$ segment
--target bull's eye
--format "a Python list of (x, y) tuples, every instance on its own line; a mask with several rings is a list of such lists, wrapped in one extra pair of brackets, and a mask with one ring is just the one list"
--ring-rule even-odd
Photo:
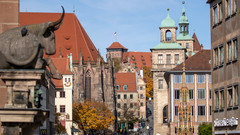
[(48, 37), (51, 36), (51, 30), (48, 28), (43, 35), (46, 39)]

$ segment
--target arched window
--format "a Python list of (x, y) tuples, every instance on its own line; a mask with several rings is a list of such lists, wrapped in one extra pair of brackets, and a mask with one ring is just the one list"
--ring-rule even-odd
[(171, 41), (171, 31), (169, 30), (167, 30), (165, 34), (166, 34), (166, 41)]
[(168, 105), (166, 105), (163, 109), (163, 123), (167, 123), (168, 121), (168, 117), (167, 119), (168, 115)]
[(85, 80), (85, 99), (89, 99), (90, 101), (91, 97), (91, 73), (89, 69), (86, 73)]

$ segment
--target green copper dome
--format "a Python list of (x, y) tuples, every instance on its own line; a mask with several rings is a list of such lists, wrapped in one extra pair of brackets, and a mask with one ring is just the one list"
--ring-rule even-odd
[(175, 25), (175, 21), (171, 18), (170, 19), (169, 13), (166, 18), (161, 22), (161, 24), (160, 28), (163, 27), (178, 27)]
[(178, 23), (187, 23), (188, 24), (189, 23), (188, 20), (187, 16), (185, 16), (185, 10), (184, 5), (182, 11), (182, 16), (180, 18), (180, 22)]

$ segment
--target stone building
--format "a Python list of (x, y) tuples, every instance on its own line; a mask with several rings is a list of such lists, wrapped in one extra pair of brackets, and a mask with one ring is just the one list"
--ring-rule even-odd
[[(121, 65), (122, 69), (117, 73), (115, 73), (116, 81), (116, 85), (117, 103), (118, 121), (121, 123), (121, 121), (123, 121), (124, 114), (123, 114), (126, 109), (129, 109), (129, 111), (134, 111), (134, 117), (140, 119), (146, 119), (146, 85), (142, 77), (135, 69), (133, 64), (129, 63), (125, 63)], [(133, 128), (136, 130), (138, 123), (135, 123), (135, 125)], [(120, 128), (122, 128), (122, 127), (120, 123)]]
[(121, 61), (122, 61), (123, 53), (127, 52), (128, 49), (126, 48), (118, 42), (114, 42), (107, 48), (107, 52), (106, 57), (109, 58), (110, 56), (111, 60), (113, 58), (117, 58)]
[[(114, 71), (113, 70), (111, 59), (108, 59), (107, 62), (104, 61), (99, 52), (94, 45), (81, 24), (74, 13), (65, 13), (64, 19), (60, 29), (55, 32), (56, 53), (55, 55), (47, 56), (44, 53), (44, 57), (58, 58), (60, 53), (63, 58), (69, 58), (70, 65), (70, 69), (73, 74), (73, 87), (74, 91), (73, 98), (76, 102), (82, 102), (87, 99), (104, 102), (108, 105), (109, 109), (116, 115), (115, 110), (116, 100), (113, 82)], [(60, 15), (59, 13), (41, 13), (22, 12), (20, 15), (20, 25), (24, 25), (44, 22), (47, 21), (54, 21), (58, 19)], [(64, 67), (67, 65), (59, 65)]]
[(168, 12), (167, 17), (162, 21), (160, 27), (161, 37), (160, 44), (150, 49), (152, 53), (152, 61), (153, 83), (154, 107), (154, 114), (153, 112), (154, 122), (154, 134), (167, 134), (170, 132), (169, 125), (170, 119), (166, 119), (165, 115), (163, 118), (163, 114), (165, 114), (166, 109), (170, 112), (169, 100), (170, 96), (169, 95), (169, 89), (168, 80), (165, 79), (165, 73), (169, 71), (175, 67), (179, 64), (192, 57), (196, 52), (200, 51), (204, 46), (200, 45), (195, 33), (194, 33), (192, 37), (189, 36), (189, 23), (186, 14), (184, 6), (182, 10), (182, 15), (180, 18), (179, 25), (180, 31), (178, 37), (176, 33), (178, 28), (176, 25), (174, 20), (170, 17)]
[(178, 108), (180, 104), (181, 94), (180, 89), (181, 91), (182, 84), (185, 80), (189, 93), (188, 92), (189, 102), (190, 107), (191, 105), (191, 110), (192, 120), (191, 120), (193, 128), (193, 134), (198, 134), (198, 126), (203, 122), (207, 123), (212, 122), (212, 89), (211, 84), (212, 80), (211, 73), (211, 66), (210, 62), (211, 58), (210, 50), (201, 50), (193, 56), (184, 61), (185, 65), (186, 78), (183, 77), (182, 74), (183, 63), (178, 65), (174, 68), (166, 72), (164, 76), (167, 81), (169, 87), (168, 90), (168, 105), (164, 107), (164, 112), (162, 117), (163, 123), (169, 123), (170, 127), (169, 131), (170, 135), (174, 135), (178, 132), (176, 128), (178, 123)]
[(172, 20), (168, 14), (166, 19), (164, 19), (161, 23), (160, 29), (161, 33), (161, 43), (156, 46), (152, 48), (151, 47), (152, 55), (152, 64), (153, 80), (153, 84), (154, 106), (154, 110), (153, 114), (154, 120), (153, 134), (165, 134), (169, 133), (168, 124), (163, 122), (163, 111), (164, 107), (168, 105), (168, 88), (166, 80), (164, 78), (164, 74), (165, 72), (170, 70), (175, 67), (177, 63), (182, 63), (185, 59), (185, 57), (186, 49), (180, 45), (176, 42), (176, 33), (177, 27), (175, 24), (174, 20)]
[[(81, 102), (87, 98), (92, 99), (98, 101), (105, 101), (110, 105), (112, 110), (114, 104), (113, 102), (114, 96), (112, 78), (112, 72), (111, 63), (106, 63), (100, 55), (100, 54), (94, 45), (74, 13), (66, 13), (62, 24), (61, 29), (55, 32), (56, 40), (56, 54), (48, 57), (54, 58), (58, 58), (60, 52), (63, 57), (70, 57), (70, 69), (73, 73), (74, 83), (74, 100), (77, 101), (81, 101)], [(55, 20), (59, 17), (59, 13), (41, 13), (21, 12), (20, 15), (20, 25), (23, 25)]]
[(212, 70), (212, 84), (213, 94), (212, 92), (213, 100), (213, 130), (214, 134), (222, 135), (231, 134), (240, 134), (240, 127), (238, 123), (240, 115), (239, 104), (239, 85), (240, 79), (239, 60), (239, 48), (240, 20), (240, 11), (239, 13), (240, 2), (237, 0), (208, 0), (207, 3), (210, 4), (210, 12), (211, 20), (210, 24), (211, 32), (211, 42), (212, 64), (211, 68)]

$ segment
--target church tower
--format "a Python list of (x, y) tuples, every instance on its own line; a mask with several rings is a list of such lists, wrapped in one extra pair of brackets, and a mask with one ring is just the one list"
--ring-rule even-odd
[(179, 35), (177, 37), (177, 43), (178, 43), (182, 46), (186, 48), (187, 52), (188, 52), (187, 54), (188, 56), (188, 53), (192, 52), (193, 52), (193, 39), (189, 34), (189, 25), (188, 18), (187, 18), (184, 6), (185, 2), (183, 0), (182, 16), (180, 17), (179, 24)]

